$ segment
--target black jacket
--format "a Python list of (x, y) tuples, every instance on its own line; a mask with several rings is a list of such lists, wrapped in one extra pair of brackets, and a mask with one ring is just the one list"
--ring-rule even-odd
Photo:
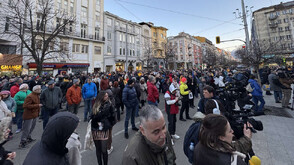
[(92, 114), (91, 117), (92, 120), (91, 125), (92, 130), (97, 130), (99, 127), (98, 122), (104, 123), (103, 124), (103, 130), (106, 131), (112, 127), (113, 127), (116, 121), (115, 116), (114, 109), (110, 102), (108, 101), (100, 105), (99, 112), (96, 114)]
[(27, 155), (24, 161), (23, 165), (69, 165), (67, 155), (68, 149), (67, 151), (66, 144), (68, 139), (77, 127), (79, 122), (79, 120), (77, 116), (69, 112), (59, 112), (50, 119), (42, 135), (41, 141), (37, 142), (31, 149)]

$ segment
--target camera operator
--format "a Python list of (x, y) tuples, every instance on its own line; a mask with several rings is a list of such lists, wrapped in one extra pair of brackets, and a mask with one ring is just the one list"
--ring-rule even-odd
[(201, 98), (198, 104), (198, 111), (203, 112), (201, 113), (205, 113), (205, 105), (207, 100), (210, 99), (219, 99), (213, 95), (215, 95), (215, 91), (213, 87), (208, 85), (204, 87), (203, 90), (203, 94), (204, 98)]

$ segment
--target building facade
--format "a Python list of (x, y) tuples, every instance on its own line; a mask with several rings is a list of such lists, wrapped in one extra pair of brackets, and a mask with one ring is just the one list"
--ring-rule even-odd
[(257, 45), (265, 52), (265, 56), (272, 56), (279, 55), (286, 58), (294, 56), (294, 44), (293, 40), (294, 34), (294, 1), (289, 1), (291, 2), (283, 3), (281, 2), (280, 4), (263, 8), (253, 12), (253, 21), (252, 42)]
[[(55, 32), (53, 31), (62, 25), (66, 20), (65, 18), (71, 17), (75, 19), (64, 26), (64, 30), (56, 36), (53, 43), (49, 43), (50, 47), (46, 51), (53, 53), (49, 55), (56, 58), (47, 58), (43, 63), (43, 73), (51, 73), (54, 75), (66, 72), (66, 73), (77, 72), (97, 72), (103, 70), (102, 62), (103, 60), (103, 44), (104, 46), (103, 22), (104, 0), (49, 0), (52, 6), (49, 10), (49, 14), (52, 18), (50, 23), (44, 24), (43, 23), (44, 14), (41, 9), (44, 8), (44, 0), (34, 0), (30, 2), (31, 7), (25, 9), (26, 13), (32, 12), (33, 21), (31, 25), (27, 25), (35, 28), (33, 30), (39, 33), (45, 31), (44, 40), (41, 36), (36, 38), (36, 44), (41, 50), (44, 45), (43, 41), (52, 34)], [(11, 45), (17, 45), (17, 54), (21, 54), (27, 57), (23, 59), (24, 73), (32, 74), (36, 72), (36, 62), (30, 57), (30, 51), (24, 48), (20, 48), (21, 42), (19, 38), (14, 37), (15, 40), (10, 40), (10, 42), (6, 40), (0, 39), (0, 45), (2, 44), (11, 43)], [(12, 0), (2, 2), (2, 7), (10, 7), (17, 4)], [(1, 30), (7, 31), (10, 28), (9, 23), (9, 18), (7, 18), (5, 23)], [(28, 29), (24, 28), (24, 36), (29, 37), (31, 34)], [(51, 50), (62, 50), (63, 57)], [(10, 29), (11, 31), (17, 29)]]
[(141, 40), (141, 33), (142, 29), (141, 25), (137, 24), (137, 23), (126, 20), (108, 12), (104, 12), (105, 25), (104, 26), (104, 33), (106, 37), (105, 41), (104, 50), (104, 65), (105, 71), (127, 71), (142, 70), (142, 61), (139, 60), (141, 55), (142, 49)]

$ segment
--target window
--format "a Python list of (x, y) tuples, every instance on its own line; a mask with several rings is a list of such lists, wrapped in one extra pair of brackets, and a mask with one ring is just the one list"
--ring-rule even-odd
[(68, 43), (64, 42), (60, 42), (60, 50), (63, 51), (68, 51)]
[(70, 13), (73, 14), (74, 14), (74, 0), (71, 0), (70, 5)]
[(99, 27), (95, 27), (95, 40), (99, 40)]
[(10, 18), (8, 17), (6, 17), (5, 29), (5, 33), (7, 31), (9, 31)]
[(70, 22), (69, 25), (69, 32), (73, 32), (73, 22)]
[(280, 14), (279, 10), (278, 12), (277, 10), (276, 15), (279, 16)]
[(164, 38), (163, 34), (161, 34), (161, 38)]
[(125, 42), (125, 40), (126, 36), (123, 34), (122, 33), (123, 42)]
[(64, 10), (67, 14), (68, 10), (68, 0), (64, 0)]
[(140, 45), (138, 44), (140, 44), (140, 40), (138, 36), (136, 39), (136, 44)]
[(94, 49), (94, 53), (100, 55), (101, 55), (101, 47), (99, 46), (95, 46)]
[(284, 30), (282, 29), (284, 28), (280, 27), (278, 28), (279, 32), (282, 32)]
[(284, 15), (288, 12), (285, 10), (283, 10), (282, 13)]
[(42, 14), (38, 13), (37, 14), (37, 21), (36, 30), (44, 30), (44, 24), (42, 20)]
[(133, 56), (135, 56), (135, 50), (133, 48)]
[(290, 31), (290, 27), (288, 26), (289, 27), (285, 27), (285, 31)]
[(120, 35), (120, 41), (122, 41), (122, 33), (120, 33), (119, 37)]
[(112, 26), (112, 19), (111, 18), (107, 18), (107, 24), (108, 26)]
[(140, 50), (137, 50), (137, 56), (140, 56)]
[(123, 55), (125, 55), (125, 48), (123, 48)]
[(37, 49), (41, 49), (42, 47), (42, 40), (38, 39), (34, 40), (36, 41), (36, 47)]
[(294, 47), (294, 43), (288, 43), (288, 45), (289, 49), (293, 49)]
[(88, 53), (88, 45), (82, 45), (82, 48), (81, 53)]
[(62, 7), (61, 0), (57, 0), (57, 6), (60, 11)]
[(284, 20), (284, 23), (288, 23), (289, 21), (288, 17), (287, 19), (286, 17)]
[(286, 36), (287, 40), (291, 40), (291, 35), (288, 35)]
[(271, 30), (272, 32), (276, 32), (276, 28), (272, 28)]
[(129, 43), (132, 43), (132, 36), (129, 36)]
[(82, 38), (86, 38), (87, 29), (86, 31), (87, 28), (87, 25), (85, 24), (81, 24), (81, 36)]
[(286, 48), (286, 44), (281, 44), (281, 48), (284, 49)]
[(132, 56), (132, 50), (130, 48), (130, 54), (128, 55)]
[(111, 32), (108, 31), (107, 34), (107, 39), (110, 40), (111, 40)]
[(280, 40), (284, 40), (286, 38), (284, 36), (280, 36)]
[(107, 54), (111, 54), (111, 46), (107, 46)]
[(80, 53), (80, 44), (73, 44), (73, 47), (72, 52)]
[(82, 7), (82, 13), (81, 14), (83, 18), (87, 18), (87, 8), (86, 7)]
[(100, 11), (100, 0), (96, 0), (96, 11)]
[(153, 37), (157, 37), (157, 33), (155, 32), (153, 32)]
[(281, 20), (277, 20), (277, 23), (280, 24), (281, 24)]
[(122, 55), (122, 47), (120, 47), (120, 53), (118, 54)]

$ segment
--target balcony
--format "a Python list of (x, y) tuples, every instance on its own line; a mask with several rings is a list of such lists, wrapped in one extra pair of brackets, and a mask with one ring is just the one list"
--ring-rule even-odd
[(277, 15), (272, 15), (274, 16), (270, 16), (269, 19), (270, 20), (274, 20), (279, 16)]
[(276, 23), (270, 23), (269, 26), (271, 28), (277, 28), (278, 26), (278, 24)]

